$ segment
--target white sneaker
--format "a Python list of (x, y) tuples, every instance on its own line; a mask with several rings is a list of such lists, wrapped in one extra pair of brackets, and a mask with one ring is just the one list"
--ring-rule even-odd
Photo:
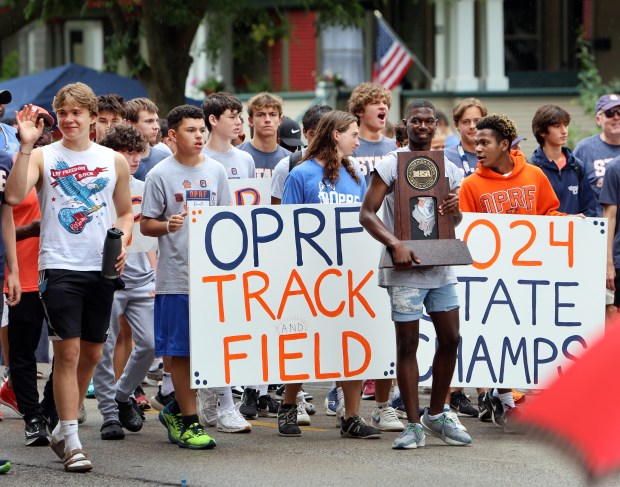
[(217, 425), (219, 429), (218, 418), (218, 396), (214, 389), (208, 388), (203, 388), (197, 390), (197, 395), (199, 403), (198, 410), (198, 415), (201, 423), (206, 427), (211, 427)]
[(306, 412), (309, 415), (314, 415), (316, 412), (315, 406), (311, 403), (307, 402), (305, 396), (302, 396), (301, 401), (299, 396), (297, 397), (298, 403), (302, 402)]
[(402, 431), (406, 428), (398, 418), (394, 409), (388, 405), (384, 407), (375, 407), (371, 416), (371, 425), (383, 431)]
[(342, 418), (344, 418), (345, 412), (345, 407), (344, 403), (339, 403), (336, 412), (336, 417), (337, 421), (336, 425), (337, 429), (342, 427)]
[(311, 424), (310, 416), (308, 414), (305, 407), (306, 401), (299, 401), (297, 404), (297, 424), (301, 426), (307, 426)]
[(452, 420), (457, 428), (463, 431), (467, 431), (467, 429), (460, 421), (456, 412), (455, 412), (451, 410), (447, 412), (445, 412), (446, 416)]
[(236, 407), (234, 407), (225, 411), (221, 411), (217, 420), (217, 431), (229, 433), (242, 433), (251, 432), (252, 428), (251, 424), (247, 422)]

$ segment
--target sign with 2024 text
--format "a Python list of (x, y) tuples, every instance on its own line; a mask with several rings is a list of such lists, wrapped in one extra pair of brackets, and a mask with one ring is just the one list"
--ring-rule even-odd
[[(189, 208), (190, 240), (190, 323), (192, 386), (198, 387), (253, 383), (275, 383), (396, 377), (395, 339), (387, 292), (377, 286), (377, 267), (381, 246), (358, 225), (358, 206), (306, 205), (275, 206)], [(454, 267), (460, 303), (461, 342), (453, 384), (476, 386), (536, 387), (571, 363), (603, 328), (606, 227), (604, 219), (553, 218), (466, 214), (456, 234), (468, 243), (475, 262), (472, 266)], [(430, 382), (436, 338), (432, 324), (425, 316), (421, 321), (418, 355), (421, 383)]]

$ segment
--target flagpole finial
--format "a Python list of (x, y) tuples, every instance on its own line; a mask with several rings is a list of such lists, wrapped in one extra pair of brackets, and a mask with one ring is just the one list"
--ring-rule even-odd
[(382, 15), (380, 11), (376, 10), (375, 9), (374, 14), (377, 18), (382, 18)]

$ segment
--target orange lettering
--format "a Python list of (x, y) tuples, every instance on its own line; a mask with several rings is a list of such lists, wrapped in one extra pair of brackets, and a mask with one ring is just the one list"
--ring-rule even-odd
[[(302, 280), (297, 271), (293, 269), (285, 288), (280, 305), (277, 318), (281, 319), (285, 306), (289, 296), (298, 295), (303, 295), (307, 303), (312, 315), (316, 317), (317, 313), (309, 294)], [(299, 287), (299, 290), (290, 290), (294, 281), (296, 281)]]
[(308, 334), (304, 333), (294, 333), (296, 334), (279, 335), (279, 356), (280, 376), (281, 382), (291, 381), (298, 382), (302, 382), (309, 379), (309, 374), (294, 374), (288, 375), (285, 371), (285, 361), (303, 358), (303, 352), (285, 353), (285, 342), (293, 340), (306, 339)]
[(515, 221), (510, 224), (510, 228), (512, 229), (518, 226), (523, 226), (527, 227), (530, 231), (530, 237), (528, 241), (522, 248), (517, 251), (513, 257), (512, 262), (513, 266), (542, 266), (542, 261), (537, 261), (519, 260), (522, 254), (526, 252), (531, 246), (534, 242), (536, 238), (536, 229), (534, 225), (530, 222), (525, 220), (518, 220), (520, 221)]
[(230, 385), (230, 360), (241, 360), (247, 358), (247, 353), (243, 353), (231, 354), (229, 348), (229, 344), (232, 343), (252, 339), (251, 335), (241, 335), (237, 336), (230, 336), (224, 338), (224, 357), (225, 379), (226, 383)]
[(267, 342), (267, 335), (263, 334), (261, 337), (261, 348), (262, 364), (262, 368), (263, 382), (268, 383), (269, 373), (268, 363)]
[(357, 287), (353, 288), (353, 274), (351, 270), (348, 270), (348, 278), (349, 300), (349, 314), (352, 318), (354, 315), (354, 306), (353, 299), (355, 296), (373, 319), (376, 315), (365, 298), (361, 295), (360, 290), (374, 273), (374, 271), (369, 271), (368, 273), (360, 283)]
[(320, 372), (320, 334), (315, 332), (314, 337), (314, 350), (315, 372), (315, 379), (336, 379), (341, 377), (341, 374), (337, 372), (325, 373)]
[[(361, 335), (352, 331), (345, 331), (342, 335), (343, 361), (344, 377), (347, 378), (362, 374), (369, 366), (372, 354), (371, 348), (369, 342)], [(356, 370), (350, 370), (349, 353), (349, 347), (348, 340), (349, 338), (353, 339), (362, 345), (365, 354), (363, 365)]]
[(320, 274), (315, 284), (314, 291), (314, 296), (316, 304), (320, 312), (324, 315), (328, 317), (335, 317), (339, 316), (342, 312), (345, 305), (344, 301), (341, 301), (340, 305), (335, 310), (331, 311), (325, 308), (322, 303), (320, 295), (320, 287), (323, 280), (327, 275), (335, 275), (341, 278), (342, 274), (338, 269), (328, 269)]
[(483, 263), (475, 261), (472, 264), (474, 268), (481, 269), (486, 269), (492, 266), (496, 261), (499, 256), (501, 248), (501, 241), (500, 237), (499, 232), (496, 226), (487, 220), (476, 220), (468, 227), (464, 235), (463, 240), (467, 243), (469, 235), (474, 228), (480, 225), (488, 227), (492, 232), (495, 239), (495, 252), (489, 261)]
[[(245, 305), (246, 321), (251, 321), (250, 299), (256, 299), (272, 320), (275, 320), (275, 316), (261, 296), (269, 287), (269, 278), (266, 273), (259, 271), (250, 271), (243, 274), (243, 279), (244, 301)], [(250, 293), (248, 284), (249, 278), (255, 276), (263, 278), (263, 286), (260, 290)]]
[(568, 225), (568, 240), (563, 242), (564, 241), (555, 241), (555, 228), (554, 221), (550, 222), (550, 246), (563, 246), (567, 247), (568, 255), (568, 264), (569, 268), (572, 268), (574, 264), (574, 257), (573, 234), (573, 221), (569, 220)]
[(236, 274), (226, 274), (228, 275), (212, 276), (202, 276), (202, 283), (207, 283), (216, 282), (217, 284), (218, 303), (219, 317), (219, 322), (224, 322), (225, 318), (224, 312), (223, 291), (223, 282), (228, 281), (232, 281), (236, 279)]

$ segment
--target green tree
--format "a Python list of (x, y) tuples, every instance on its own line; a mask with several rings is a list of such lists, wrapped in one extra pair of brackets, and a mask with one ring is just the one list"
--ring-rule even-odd
[[(239, 32), (249, 42), (268, 43), (288, 35), (285, 19), (286, 9), (298, 8), (318, 11), (317, 27), (339, 24), (343, 25), (362, 24), (364, 8), (375, 8), (385, 0), (255, 0), (101, 0), (111, 21), (114, 33), (108, 41), (106, 56), (109, 69), (113, 71), (119, 61), (124, 60), (129, 68), (131, 75), (141, 81), (150, 96), (158, 105), (162, 113), (183, 102), (185, 83), (192, 61), (189, 51), (192, 41), (205, 14), (209, 13), (210, 25), (210, 35), (206, 48), (212, 57), (219, 55), (224, 42), (232, 42), (225, 38), (223, 28), (227, 22), (234, 22), (243, 18), (251, 18), (250, 32)], [(87, 12), (88, 0), (11, 0), (8, 4), (12, 10), (10, 15), (0, 14), (0, 37), (12, 34), (31, 21), (38, 20), (45, 22), (52, 19), (83, 15)], [(141, 39), (143, 39), (147, 55), (143, 57), (141, 50)]]

